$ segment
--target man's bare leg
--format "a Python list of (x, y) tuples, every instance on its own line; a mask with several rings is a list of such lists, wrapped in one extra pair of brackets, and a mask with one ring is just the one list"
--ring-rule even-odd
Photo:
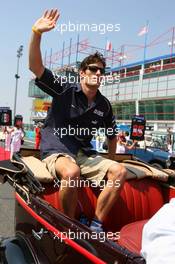
[[(77, 204), (78, 197), (77, 190), (77, 181), (79, 180), (80, 176), (80, 170), (78, 166), (69, 158), (65, 157), (59, 157), (56, 162), (55, 167), (57, 173), (61, 178), (61, 183), (60, 187), (59, 196), (61, 206), (64, 213), (70, 217), (73, 218), (75, 217), (75, 212)], [(72, 183), (70, 187), (70, 182)], [(75, 185), (74, 183), (73, 181), (75, 181)]]
[[(126, 175), (126, 171), (125, 167), (119, 164), (113, 164), (108, 170), (106, 175), (108, 180), (106, 185), (102, 192), (100, 194), (97, 200), (97, 205), (95, 213), (95, 217), (100, 221), (103, 222), (105, 218), (109, 212), (116, 201), (119, 195), (120, 191), (125, 179)], [(111, 186), (112, 184), (113, 181), (113, 186)]]

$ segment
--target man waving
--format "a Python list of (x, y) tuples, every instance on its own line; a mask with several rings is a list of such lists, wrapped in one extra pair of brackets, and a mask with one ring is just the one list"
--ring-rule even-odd
[[(30, 69), (36, 76), (36, 85), (41, 89), (52, 97), (52, 105), (50, 109), (41, 134), (41, 159), (47, 164), (47, 168), (54, 177), (60, 176), (61, 180), (60, 192), (59, 192), (62, 209), (69, 217), (74, 217), (77, 203), (77, 189), (81, 174), (84, 180), (88, 180), (96, 183), (100, 186), (100, 182), (105, 180), (106, 184), (103, 189), (98, 198), (94, 218), (91, 224), (91, 229), (98, 232), (103, 230), (102, 225), (105, 218), (116, 201), (125, 178), (126, 172), (125, 168), (113, 160), (104, 158), (94, 153), (90, 142), (93, 136), (94, 129), (98, 130), (100, 127), (104, 127), (108, 141), (109, 157), (113, 158), (115, 154), (116, 144), (115, 120), (113, 116), (112, 109), (110, 102), (99, 92), (100, 82), (105, 72), (105, 68), (106, 64), (103, 55), (97, 52), (85, 58), (81, 63), (79, 72), (80, 78), (80, 83), (62, 83), (55, 79), (54, 74), (48, 69), (44, 67), (41, 56), (40, 45), (42, 34), (53, 29), (59, 17), (59, 11), (53, 10), (46, 11), (42, 17), (36, 21), (32, 28), (33, 33), (31, 38), (29, 54), (29, 65)], [(73, 188), (69, 184), (70, 180), (75, 183)]]

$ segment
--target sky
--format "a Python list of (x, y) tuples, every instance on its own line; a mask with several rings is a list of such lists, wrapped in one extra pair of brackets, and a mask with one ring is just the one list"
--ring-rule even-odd
[[(125, 63), (135, 62), (143, 59), (143, 48), (128, 52), (130, 49), (134, 49), (136, 45), (144, 46), (145, 36), (138, 36), (138, 32), (145, 26), (147, 21), (149, 21), (149, 30), (147, 36), (147, 44), (161, 35), (163, 36), (158, 40), (158, 45), (147, 48), (146, 53), (146, 59), (170, 53), (171, 49), (168, 44), (172, 37), (172, 31), (166, 34), (163, 34), (175, 25), (175, 18), (174, 14), (175, 6), (175, 0), (162, 1), (158, 0), (149, 0), (145, 1), (141, 0), (112, 0), (104, 1), (92, 0), (84, 1), (76, 0), (72, 1), (66, 0), (62, 1), (50, 0), (36, 0), (24, 1), (20, 0), (12, 1), (1, 1), (1, 14), (0, 19), (1, 23), (0, 32), (1, 39), (0, 46), (0, 107), (9, 106), (13, 110), (14, 105), (15, 85), (15, 77), (17, 65), (17, 50), (20, 45), (24, 45), (23, 54), (20, 59), (18, 91), (17, 96), (17, 114), (22, 114), (24, 118), (24, 123), (29, 123), (31, 113), (32, 99), (28, 97), (28, 84), (33, 74), (28, 70), (28, 49), (32, 26), (37, 19), (41, 17), (43, 13), (46, 9), (57, 8), (60, 10), (60, 17), (56, 29), (50, 32), (43, 34), (41, 47), (43, 58), (45, 53), (50, 54), (50, 49), (54, 53), (62, 49), (63, 41), (65, 41), (65, 46), (68, 47), (70, 38), (72, 38), (72, 42), (76, 44), (78, 32), (81, 39), (79, 40), (88, 39), (88, 43), (92, 46), (103, 48), (105, 47), (107, 40), (111, 41), (113, 49), (117, 51), (121, 50), (121, 45), (125, 45), (124, 53), (128, 53), (128, 57)], [(77, 27), (81, 24), (88, 24), (91, 30), (87, 31), (74, 31), (60, 32), (61, 25), (65, 24), (68, 25), (71, 23)], [(108, 24), (113, 24), (113, 30), (109, 29)], [(62, 62), (56, 61), (54, 66), (56, 67)], [(96, 24), (97, 28), (92, 30), (92, 24)], [(81, 60), (85, 55), (81, 54), (78, 59)], [(68, 63), (66, 58), (63, 63)], [(72, 62), (76, 56), (72, 56)], [(118, 26), (119, 30), (114, 31)], [(99, 26), (102, 24), (106, 26)]]

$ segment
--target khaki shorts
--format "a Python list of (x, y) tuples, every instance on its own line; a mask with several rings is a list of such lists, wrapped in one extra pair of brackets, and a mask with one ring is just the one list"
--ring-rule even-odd
[(65, 153), (55, 153), (43, 160), (46, 164), (47, 168), (52, 175), (56, 178), (55, 164), (56, 160), (60, 157), (66, 157), (68, 158), (79, 166), (81, 171), (81, 176), (86, 179), (97, 182), (97, 185), (99, 185), (101, 180), (104, 178), (108, 170), (112, 165), (117, 164), (119, 164), (117, 162), (109, 159), (103, 158), (102, 156), (98, 155), (94, 155), (89, 157), (85, 155), (82, 151), (79, 151), (77, 155), (76, 159), (74, 159), (70, 156)]

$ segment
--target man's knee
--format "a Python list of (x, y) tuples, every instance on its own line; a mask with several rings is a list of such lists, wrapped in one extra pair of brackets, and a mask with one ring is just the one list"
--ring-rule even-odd
[(74, 165), (66, 168), (65, 167), (64, 172), (62, 176), (64, 179), (79, 179), (80, 177), (80, 169), (75, 163), (75, 167)]
[(107, 176), (108, 180), (112, 180), (113, 181), (118, 180), (120, 183), (121, 186), (124, 182), (126, 178), (127, 171), (125, 167), (121, 164), (117, 164), (117, 163), (113, 165), (108, 169), (108, 171)]
[(69, 162), (65, 162), (65, 165), (63, 162), (60, 166), (59, 162), (56, 162), (55, 168), (57, 173), (61, 178), (62, 179), (66, 180), (71, 179), (79, 179), (80, 177), (80, 170), (79, 166), (71, 161)]

